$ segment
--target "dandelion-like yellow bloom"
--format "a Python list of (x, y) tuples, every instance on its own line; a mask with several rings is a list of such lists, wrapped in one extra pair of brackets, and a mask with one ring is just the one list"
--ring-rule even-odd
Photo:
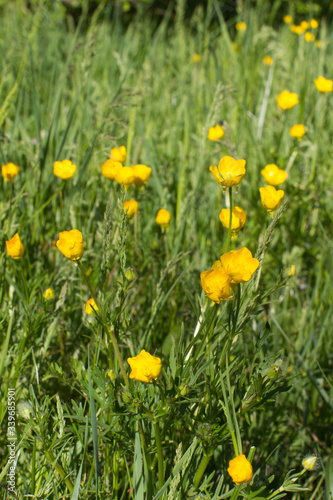
[(124, 184), (126, 191), (133, 182), (134, 184), (135, 177), (132, 168), (127, 166), (123, 166), (118, 172), (115, 178), (116, 182), (120, 184)]
[(225, 156), (219, 161), (218, 167), (213, 165), (209, 168), (216, 182), (220, 185), (224, 187), (231, 187), (239, 184), (242, 180), (246, 172), (245, 166), (247, 161), (242, 159), (236, 160), (229, 156)]
[(231, 281), (229, 276), (222, 268), (220, 261), (216, 261), (213, 265), (211, 269), (206, 271), (201, 272), (200, 276), (201, 280), (202, 287), (205, 293), (208, 298), (216, 303), (219, 303), (223, 301), (229, 300), (232, 296)]
[(245, 22), (239, 22), (235, 24), (235, 27), (237, 31), (245, 31), (247, 27), (247, 26)]
[(271, 66), (273, 64), (273, 60), (271, 56), (265, 56), (263, 59), (263, 63), (266, 65)]
[(305, 34), (305, 41), (308, 43), (313, 42), (315, 39), (315, 35), (312, 33), (308, 31)]
[(327, 79), (322, 76), (319, 76), (314, 82), (318, 91), (322, 93), (327, 93), (332, 91), (333, 89), (333, 81), (329, 79)]
[(284, 23), (287, 24), (291, 24), (293, 21), (293, 19), (291, 15), (285, 15), (283, 18)]
[(306, 130), (303, 124), (294, 124), (290, 129), (290, 135), (294, 138), (301, 140), (306, 132)]
[(171, 219), (171, 215), (169, 211), (165, 209), (161, 208), (157, 213), (155, 220), (156, 223), (162, 227), (160, 228), (168, 228), (170, 225)]
[(66, 159), (62, 161), (58, 161), (54, 162), (53, 169), (53, 174), (58, 177), (64, 180), (68, 180), (69, 179), (73, 176), (75, 172), (77, 167), (69, 160)]
[(268, 186), (259, 188), (262, 204), (266, 211), (273, 217), (274, 212), (280, 205), (284, 196), (284, 190), (277, 190), (272, 186)]
[(253, 469), (251, 464), (246, 458), (244, 454), (241, 454), (229, 462), (228, 472), (232, 479), (235, 484), (238, 485), (245, 483), (249, 483), (253, 476)]
[(21, 259), (24, 253), (24, 246), (17, 232), (9, 241), (6, 241), (6, 245), (7, 253), (12, 259), (17, 260)]
[(134, 200), (129, 200), (124, 202), (123, 207), (124, 212), (126, 212), (127, 209), (127, 216), (129, 219), (136, 215), (138, 211), (138, 202)]
[(208, 139), (214, 142), (223, 138), (224, 134), (224, 128), (218, 124), (216, 126), (212, 127), (209, 128), (208, 137), (207, 135)]
[(126, 359), (131, 368), (131, 372), (129, 376), (132, 379), (147, 383), (152, 383), (153, 380), (157, 380), (161, 370), (161, 359), (153, 356), (147, 352), (143, 349), (140, 354), (135, 357)]
[(276, 99), (281, 110), (288, 110), (294, 107), (299, 102), (298, 98), (298, 94), (285, 90), (280, 93)]
[(317, 29), (319, 25), (318, 21), (315, 19), (311, 19), (310, 21), (310, 25), (312, 29)]
[(2, 165), (1, 170), (2, 168), (2, 175), (5, 183), (6, 182), (12, 182), (12, 180), (17, 176), (20, 167), (12, 163), (7, 163), (6, 165)]
[(47, 288), (43, 295), (44, 299), (49, 301), (54, 299), (54, 290), (50, 288)]
[(94, 315), (97, 311), (98, 313), (98, 308), (96, 303), (94, 299), (92, 298), (91, 298), (84, 304), (85, 313), (89, 315)]
[(108, 159), (101, 167), (101, 171), (103, 176), (108, 179), (111, 180), (115, 180), (115, 179), (119, 172), (123, 167), (121, 162), (112, 159)]
[(300, 25), (291, 25), (290, 28), (291, 31), (299, 35), (303, 34), (305, 30), (305, 28), (304, 28)]
[(126, 147), (125, 146), (121, 146), (118, 148), (112, 148), (110, 154), (110, 158), (117, 161), (121, 162), (122, 164), (126, 161), (127, 155)]
[(64, 231), (59, 233), (59, 239), (56, 243), (57, 248), (69, 259), (72, 261), (77, 261), (81, 259), (83, 255), (84, 251), (84, 243), (82, 233), (76, 229), (73, 229), (69, 231)]
[(147, 183), (148, 180), (151, 174), (152, 169), (149, 167), (145, 165), (141, 164), (138, 164), (131, 167), (134, 175), (134, 182), (137, 187), (141, 186)]
[(259, 266), (259, 261), (252, 257), (251, 251), (245, 247), (238, 250), (233, 250), (224, 254), (220, 258), (220, 260), (223, 270), (229, 277), (232, 285), (249, 281), (252, 276)]
[(287, 172), (282, 169), (280, 169), (277, 165), (273, 164), (269, 164), (265, 166), (265, 167), (261, 172), (266, 182), (271, 185), (276, 186), (285, 182), (285, 181), (288, 176)]
[(200, 54), (196, 53), (194, 53), (192, 59), (193, 63), (197, 63), (200, 62), (201, 58)]
[[(237, 239), (237, 235), (240, 230), (244, 227), (246, 221), (247, 213), (241, 208), (237, 206), (232, 208), (231, 227), (232, 239)], [(230, 209), (222, 209), (219, 215), (219, 218), (223, 226), (227, 229), (229, 229), (230, 219)]]

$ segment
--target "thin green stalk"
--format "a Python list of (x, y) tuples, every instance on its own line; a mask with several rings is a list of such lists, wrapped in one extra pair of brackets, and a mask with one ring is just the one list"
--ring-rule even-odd
[(232, 217), (233, 202), (232, 193), (232, 187), (229, 187), (229, 209), (230, 217), (228, 230), (227, 241), (225, 247), (224, 252), (225, 254), (228, 250), (230, 244), (231, 238)]
[(158, 469), (159, 485), (159, 489), (163, 488), (164, 482), (164, 467), (163, 456), (161, 440), (160, 430), (158, 422), (153, 421), (153, 423), (155, 434), (156, 449), (157, 453), (158, 463)]
[(62, 189), (64, 185), (64, 182), (63, 182), (47, 201), (26, 221), (25, 222), (21, 227), (20, 225), (20, 230), (29, 225), (30, 222), (41, 212), (45, 209), (45, 208), (54, 198)]
[(202, 477), (204, 473), (213, 454), (213, 451), (208, 454), (204, 454), (202, 458), (194, 478), (194, 488), (197, 489), (201, 481)]

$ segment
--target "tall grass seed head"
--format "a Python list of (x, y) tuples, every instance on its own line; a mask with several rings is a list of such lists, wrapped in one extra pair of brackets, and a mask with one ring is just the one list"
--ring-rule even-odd
[(276, 99), (281, 110), (288, 110), (293, 108), (293, 107), (299, 103), (298, 96), (296, 93), (290, 92), (287, 90), (285, 90), (280, 93)]
[(261, 173), (267, 183), (274, 186), (284, 183), (288, 176), (287, 172), (282, 169), (280, 169), (277, 165), (273, 164), (269, 164), (265, 166), (265, 168), (261, 170)]
[(7, 253), (11, 258), (15, 260), (19, 260), (23, 257), (24, 251), (24, 246), (17, 232), (9, 241), (6, 241), (6, 245)]
[(306, 130), (303, 124), (295, 124), (289, 129), (290, 133), (291, 136), (296, 139), (301, 140), (305, 134), (306, 132)]
[(220, 261), (224, 272), (228, 275), (230, 279), (231, 285), (235, 285), (239, 283), (243, 283), (249, 281), (252, 276), (259, 266), (259, 260), (253, 258), (250, 249), (243, 247), (238, 250), (233, 250), (224, 254), (220, 257)]
[(245, 483), (249, 483), (252, 479), (253, 475), (253, 469), (251, 464), (246, 458), (244, 454), (242, 454), (229, 461), (228, 475), (230, 475), (234, 483), (238, 485)]
[(230, 277), (222, 268), (220, 261), (216, 261), (213, 265), (211, 269), (206, 271), (201, 272), (200, 276), (201, 280), (202, 287), (207, 297), (214, 302), (218, 304), (221, 302), (228, 300), (232, 297), (232, 293)]
[(207, 137), (209, 140), (214, 142), (219, 140), (223, 138), (225, 131), (224, 133), (224, 129), (221, 125), (217, 124), (216, 126), (212, 127), (209, 128), (208, 135)]
[(315, 83), (317, 90), (321, 93), (327, 93), (332, 91), (333, 89), (333, 81), (322, 76), (321, 76), (314, 80), (314, 84)]
[(238, 185), (244, 177), (246, 172), (245, 166), (247, 161), (242, 159), (236, 160), (229, 156), (223, 156), (219, 162), (218, 166), (212, 165), (209, 169), (213, 176), (216, 182), (223, 187), (230, 187)]
[(134, 175), (134, 182), (137, 187), (139, 187), (147, 183), (148, 180), (151, 174), (152, 169), (149, 167), (145, 165), (141, 164), (138, 164), (131, 167)]
[(20, 167), (12, 163), (7, 163), (6, 165), (2, 165), (1, 169), (2, 171), (2, 175), (5, 183), (6, 182), (12, 182), (12, 181), (17, 175), (19, 171)]
[(138, 211), (138, 202), (135, 200), (128, 200), (124, 202), (123, 207), (124, 212), (128, 211), (127, 212), (127, 216), (129, 219), (136, 215)]
[(152, 383), (153, 380), (157, 380), (161, 370), (161, 359), (153, 356), (147, 352), (143, 349), (140, 354), (135, 357), (126, 359), (131, 368), (130, 378), (146, 383)]
[(134, 183), (135, 177), (132, 168), (127, 166), (123, 166), (118, 172), (115, 178), (116, 182), (120, 184), (124, 184), (125, 189), (127, 190), (132, 183)]
[(171, 220), (171, 215), (169, 211), (165, 209), (161, 208), (163, 209), (158, 210), (155, 220), (155, 221), (161, 228), (165, 229), (169, 228)]
[[(240, 207), (236, 206), (232, 208), (231, 225), (231, 232), (234, 240), (236, 238), (238, 232), (244, 227), (247, 217), (247, 213)], [(219, 218), (224, 228), (229, 229), (230, 219), (230, 209), (222, 209), (219, 215)]]
[(125, 146), (121, 146), (118, 148), (112, 148), (110, 152), (110, 159), (118, 161), (123, 164), (126, 161), (127, 155), (126, 147)]
[(284, 190), (277, 190), (272, 186), (267, 186), (259, 188), (261, 199), (262, 204), (266, 211), (273, 217), (274, 212), (280, 205), (284, 196)]
[(84, 249), (84, 243), (82, 234), (78, 229), (73, 229), (69, 231), (64, 231), (59, 233), (59, 239), (56, 243), (57, 248), (69, 259), (74, 262), (80, 260), (82, 257), (84, 252), (83, 247)]
[(54, 162), (53, 167), (53, 174), (57, 177), (62, 178), (60, 179), (66, 180), (70, 179), (74, 174), (76, 170), (77, 167), (69, 160), (66, 159), (62, 161), (58, 161)]
[(47, 288), (43, 295), (43, 296), (45, 300), (50, 301), (54, 299), (54, 290), (50, 288)]
[(115, 179), (119, 172), (123, 167), (121, 162), (112, 159), (108, 159), (101, 167), (101, 172), (104, 177), (110, 180), (115, 180)]

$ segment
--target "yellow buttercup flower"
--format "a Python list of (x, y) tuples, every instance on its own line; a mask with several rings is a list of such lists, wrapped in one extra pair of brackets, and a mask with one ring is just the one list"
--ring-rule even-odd
[(317, 40), (315, 41), (315, 45), (317, 48), (321, 48), (322, 47), (322, 43), (321, 40)]
[(110, 158), (112, 159), (120, 162), (123, 163), (126, 161), (127, 155), (126, 147), (125, 146), (121, 146), (118, 148), (112, 148), (110, 154)]
[(136, 186), (141, 186), (145, 184), (146, 184), (151, 174), (152, 169), (149, 167), (145, 165), (141, 164), (138, 164), (131, 167), (134, 175), (134, 182)]
[(237, 31), (245, 31), (247, 27), (247, 26), (245, 22), (239, 22), (235, 24), (235, 27)]
[(53, 300), (54, 298), (54, 290), (50, 288), (47, 288), (43, 295), (43, 296), (45, 299), (46, 300)]
[(313, 42), (315, 39), (315, 35), (312, 33), (308, 31), (305, 34), (305, 41), (308, 43)]
[(300, 24), (300, 25), (304, 30), (304, 31), (309, 29), (310, 27), (310, 23), (307, 21), (303, 20)]
[[(237, 239), (237, 235), (240, 230), (244, 227), (246, 220), (247, 214), (241, 207), (235, 206), (232, 210), (231, 225), (231, 229), (232, 239)], [(223, 226), (227, 229), (229, 229), (230, 219), (230, 209), (222, 209), (219, 215), (219, 218)]]
[(292, 265), (285, 270), (287, 271), (285, 271), (288, 277), (293, 277), (295, 275), (296, 269), (295, 265)]
[(303, 34), (305, 30), (305, 28), (304, 28), (300, 25), (291, 25), (290, 28), (291, 31), (299, 35)]
[(238, 485), (245, 483), (249, 483), (253, 476), (253, 469), (251, 464), (246, 458), (244, 454), (241, 454), (229, 462), (228, 472), (232, 479), (235, 484)]
[(83, 240), (82, 233), (76, 229), (73, 229), (69, 231), (64, 231), (59, 233), (59, 239), (56, 243), (57, 248), (69, 259), (72, 261), (76, 261), (80, 260), (83, 255), (84, 251), (84, 244)]
[(273, 217), (274, 212), (280, 205), (284, 196), (284, 190), (277, 190), (272, 186), (260, 187), (259, 189), (262, 203), (266, 211)]
[(301, 140), (304, 135), (306, 132), (305, 128), (303, 124), (294, 124), (290, 129), (290, 135), (294, 138)]
[(116, 182), (120, 184), (124, 184), (126, 191), (133, 182), (134, 184), (135, 177), (132, 168), (130, 167), (125, 166), (120, 169), (115, 177)]
[(209, 168), (216, 182), (220, 185), (224, 187), (231, 187), (239, 184), (242, 180), (246, 172), (245, 166), (247, 161), (242, 159), (236, 160), (229, 156), (225, 156), (219, 161), (218, 167), (213, 165)]
[(316, 455), (309, 455), (305, 457), (304, 457), (302, 461), (302, 464), (303, 468), (309, 471), (316, 469), (318, 465), (318, 459)]
[(20, 237), (17, 232), (9, 241), (6, 241), (6, 245), (7, 253), (9, 256), (15, 260), (17, 260), (21, 259), (24, 253), (24, 246), (20, 238)]
[(194, 53), (192, 59), (193, 63), (197, 63), (200, 62), (201, 58), (200, 54), (196, 53)]
[(259, 266), (259, 261), (252, 257), (251, 251), (245, 247), (238, 250), (233, 250), (224, 254), (220, 258), (220, 260), (223, 270), (229, 277), (232, 285), (249, 281), (252, 276)]
[(269, 164), (265, 166), (265, 167), (261, 172), (266, 182), (271, 185), (276, 186), (283, 183), (286, 179), (288, 176), (287, 172), (279, 168), (277, 165), (273, 164)]
[(84, 304), (85, 313), (89, 315), (94, 315), (97, 311), (98, 313), (98, 308), (96, 303), (94, 299), (92, 298), (91, 298)]
[(127, 209), (127, 216), (129, 219), (136, 215), (138, 211), (138, 202), (134, 200), (129, 200), (124, 202), (123, 207), (124, 212), (126, 212)]
[(216, 261), (213, 265), (211, 269), (206, 271), (201, 272), (200, 276), (201, 280), (202, 287), (206, 295), (211, 300), (217, 303), (228, 300), (232, 297), (232, 293), (230, 277), (228, 275), (222, 268), (220, 261)]
[(298, 97), (299, 96), (295, 93), (285, 90), (280, 93), (276, 99), (280, 108), (283, 110), (288, 110), (294, 107), (299, 102)]
[(7, 163), (6, 165), (2, 165), (2, 175), (5, 182), (12, 182), (12, 180), (17, 176), (20, 167), (12, 163)]
[(108, 179), (110, 180), (114, 180), (118, 174), (119, 172), (123, 167), (121, 162), (112, 159), (108, 159), (101, 167), (101, 171), (103, 176)]
[(147, 383), (152, 383), (153, 380), (157, 380), (161, 370), (161, 359), (153, 356), (147, 352), (143, 348), (138, 356), (126, 359), (132, 370), (129, 376), (132, 379)]
[(224, 128), (218, 124), (218, 125), (209, 128), (208, 136), (208, 139), (214, 142), (223, 138), (224, 134)]
[(58, 177), (64, 180), (68, 180), (69, 179), (73, 176), (75, 172), (77, 167), (69, 160), (66, 159), (62, 161), (58, 161), (54, 162), (53, 169), (53, 174)]
[(293, 21), (293, 19), (291, 15), (285, 15), (283, 18), (284, 23), (287, 24), (291, 24)]
[(310, 25), (312, 29), (314, 29), (318, 28), (319, 24), (317, 20), (315, 19), (311, 19), (310, 21)]
[(318, 91), (322, 93), (327, 93), (333, 90), (333, 81), (325, 78), (323, 76), (319, 76), (314, 82)]
[(161, 208), (157, 213), (155, 220), (156, 223), (162, 227), (160, 228), (167, 228), (170, 226), (171, 216), (170, 212), (168, 210)]
[(273, 60), (271, 56), (265, 56), (263, 59), (263, 63), (266, 65), (271, 66), (273, 64)]

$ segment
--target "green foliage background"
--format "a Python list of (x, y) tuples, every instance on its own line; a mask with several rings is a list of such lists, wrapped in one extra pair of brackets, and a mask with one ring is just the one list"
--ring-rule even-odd
[[(271, 27), (281, 2), (275, 2), (270, 11), (259, 1), (256, 9), (240, 7), (237, 18), (225, 22), (218, 1), (209, 2), (206, 11), (201, 6), (185, 21), (185, 2), (178, 1), (173, 21), (167, 11), (161, 22), (138, 13), (125, 28), (113, 10), (102, 4), (91, 14), (84, 9), (78, 23), (59, 2), (34, 4), (33, 10), (18, 2), (7, 4), (0, 21), (0, 88), (1, 162), (20, 165), (20, 171), (12, 186), (1, 183), (0, 330), (1, 423), (0, 478), (3, 483), (6, 475), (7, 389), (14, 386), (20, 410), (16, 425), (20, 452), (16, 473), (19, 497), (58, 498), (68, 495), (78, 481), (81, 498), (132, 498), (157, 498), (156, 421), (160, 425), (165, 475), (173, 480), (164, 487), (165, 498), (236, 498), (237, 492), (226, 471), (233, 454), (231, 434), (233, 424), (246, 454), (255, 446), (253, 465), (256, 475), (244, 498), (270, 498), (290, 469), (301, 470), (301, 460), (307, 452), (318, 454), (321, 466), (299, 480), (309, 491), (290, 491), (287, 498), (329, 498), (333, 491), (332, 457), (332, 240), (332, 96), (319, 94), (313, 82), (320, 74), (332, 79), (332, 27), (322, 18), (317, 36), (323, 45), (308, 44), (285, 26)], [(235, 320), (233, 303), (222, 305), (216, 318), (201, 290), (200, 275), (222, 254), (227, 236), (217, 217), (226, 199), (207, 169), (226, 154), (247, 160), (247, 172), (234, 199), (249, 215), (235, 248), (248, 247), (254, 254), (269, 243), (259, 275), (242, 288), (241, 316)], [(163, 371), (158, 383), (147, 386), (132, 380), (130, 392), (124, 387), (110, 341), (101, 323), (84, 315), (83, 305), (91, 296), (77, 268), (54, 247), (60, 231), (74, 228), (82, 231), (86, 248), (82, 263), (100, 300), (109, 326), (113, 327), (125, 359), (143, 348), (162, 359)], [(153, 169), (145, 189), (126, 193), (101, 176), (100, 165), (108, 158), (111, 147), (123, 144), (127, 146), (128, 164), (144, 163)], [(276, 163), (290, 174), (284, 188), (287, 201), (271, 227), (260, 202), (259, 187), (265, 185), (259, 171), (268, 163)], [(64, 184), (52, 174), (53, 161), (69, 157), (78, 167), (75, 176)], [(5, 243), (18, 231), (26, 249), (22, 261), (14, 262), (5, 254)], [(299, 105), (287, 113), (278, 110), (275, 98), (284, 89), (299, 93)], [(124, 197), (139, 200), (138, 218), (128, 224), (121, 208)], [(155, 222), (156, 211), (163, 206), (173, 214), (170, 230), (163, 235)], [(207, 140), (208, 128), (221, 120), (226, 130), (221, 145)], [(142, 422), (153, 470), (148, 472), (145, 454), (141, 458), (138, 421)], [(301, 142), (291, 139), (288, 127), (303, 122), (308, 131)], [(296, 276), (280, 287), (286, 266), (296, 265)], [(203, 456), (210, 457), (200, 483), (193, 486)], [(46, 303), (42, 295), (48, 286), (55, 290), (55, 301)], [(234, 24), (241, 19), (247, 22), (246, 33), (235, 32)], [(261, 63), (264, 55), (271, 55), (275, 64), (270, 68)], [(170, 473), (183, 454), (179, 477)], [(134, 269), (135, 279), (129, 282), (124, 276), (128, 267)], [(257, 123), (267, 100), (262, 131)], [(202, 324), (197, 337), (193, 335), (200, 316)], [(193, 53), (200, 53), (201, 61), (193, 63)], [(107, 375), (110, 368), (116, 372), (114, 380)]]

